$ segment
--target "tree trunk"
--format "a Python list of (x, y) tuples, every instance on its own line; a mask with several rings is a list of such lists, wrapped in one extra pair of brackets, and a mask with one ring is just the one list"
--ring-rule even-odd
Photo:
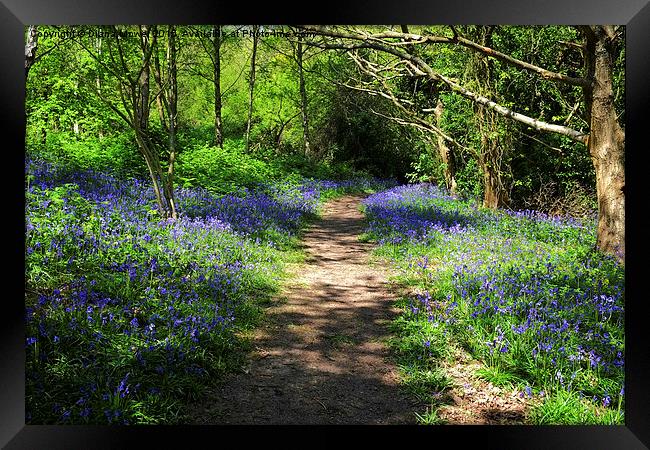
[(29, 71), (31, 67), (35, 61), (38, 44), (38, 33), (37, 26), (29, 25), (27, 33), (27, 40), (25, 48), (25, 75), (27, 79)]
[(253, 108), (254, 93), (255, 77), (255, 66), (258, 35), (257, 37), (258, 26), (254, 25), (253, 28), (253, 45), (251, 57), (251, 61), (249, 77), (249, 105), (247, 122), (246, 133), (246, 151), (250, 151), (250, 134), (252, 118)]
[(308, 119), (307, 102), (303, 68), (303, 47), (302, 38), (299, 34), (296, 53), (299, 73), (299, 86), (301, 101), (301, 109), (303, 132), (304, 154), (306, 158), (312, 158), (312, 153), (310, 148)]
[(167, 201), (164, 195), (161, 185), (161, 179), (162, 169), (160, 166), (159, 160), (156, 155), (151, 149), (146, 137), (140, 128), (138, 123), (135, 121), (135, 136), (138, 147), (145, 160), (153, 186), (153, 188), (160, 215), (164, 218), (169, 218), (168, 211)]
[[(98, 57), (101, 58), (102, 50), (102, 40), (100, 35), (96, 40), (96, 49)], [(98, 71), (96, 78), (96, 85), (97, 91), (101, 97), (102, 94), (102, 89), (101, 78)], [(98, 130), (98, 136), (100, 140), (104, 137), (102, 126), (100, 122)]]
[(588, 40), (592, 40), (594, 51), (589, 69), (593, 76), (592, 90), (587, 107), (589, 111), (590, 127), (588, 147), (595, 170), (599, 215), (598, 213), (597, 248), (616, 257), (620, 262), (624, 263), (625, 247), (625, 174), (624, 170), (625, 156), (625, 134), (618, 121), (614, 104), (613, 81), (614, 52), (612, 39), (613, 31), (603, 26), (593, 27), (593, 34)]
[[(439, 154), (444, 164), (444, 174), (446, 187), (452, 194), (456, 194), (457, 184), (455, 176), (456, 172), (455, 156), (453, 150), (447, 146), (445, 139), (441, 135), (437, 134), (437, 141)], [(441, 129), (441, 119), (444, 107), (443, 102), (439, 99), (436, 107), (434, 110), (434, 115), (437, 128)]]
[(501, 183), (498, 169), (495, 169), (493, 165), (494, 161), (490, 161), (489, 158), (481, 159), (480, 164), (483, 174), (484, 193), (483, 206), (488, 208), (495, 209), (503, 205), (508, 203), (508, 197)]
[(222, 106), (221, 87), (220, 80), (221, 76), (220, 59), (221, 33), (221, 26), (215, 25), (213, 28), (213, 47), (214, 51), (213, 55), (214, 65), (214, 87), (215, 97), (214, 101), (215, 121), (215, 145), (218, 147), (223, 148), (223, 136), (222, 113)]
[(496, 131), (497, 126), (495, 113), (480, 106), (477, 117), (480, 122), (479, 127), (481, 131), (481, 148), (480, 152), (479, 163), (482, 173), (484, 193), (483, 206), (492, 209), (496, 209), (509, 203), (509, 197), (508, 192), (504, 185), (503, 178), (503, 171), (501, 166), (503, 157), (503, 150)]
[[(140, 94), (137, 98), (139, 102), (137, 109), (138, 114), (137, 118), (141, 130), (145, 133), (148, 131), (149, 115), (149, 97), (150, 65), (148, 59), (143, 62), (143, 66), (138, 83)], [(143, 54), (143, 58), (146, 58), (147, 53), (150, 51), (149, 34), (150, 28), (147, 24), (140, 27), (141, 31), (140, 37)]]
[(155, 48), (152, 56), (154, 64), (154, 72), (153, 72), (155, 80), (158, 86), (158, 93), (156, 96), (156, 106), (161, 126), (165, 131), (169, 132), (169, 129), (165, 112), (168, 108), (164, 91), (164, 84), (162, 78), (162, 73), (158, 48), (158, 41), (157, 36), (155, 33), (152, 40), (152, 44)]
[(176, 140), (177, 118), (177, 101), (178, 97), (177, 82), (177, 62), (176, 39), (174, 26), (170, 25), (168, 31), (168, 38), (167, 55), (169, 67), (168, 69), (169, 77), (169, 92), (168, 101), (169, 109), (168, 113), (169, 119), (169, 158), (167, 175), (165, 181), (165, 195), (168, 201), (169, 213), (171, 218), (176, 219), (177, 217), (173, 186), (175, 158), (176, 158)]
[[(476, 102), (474, 106), (476, 117), (476, 122), (481, 138), (481, 143), (479, 163), (482, 173), (484, 193), (483, 206), (492, 209), (496, 209), (509, 203), (509, 197), (503, 181), (502, 163), (503, 157), (503, 147), (501, 143), (498, 128), (498, 117), (496, 112)], [(477, 86), (478, 93), (489, 98), (492, 88), (493, 78), (491, 61), (485, 56), (481, 54), (471, 55), (469, 71)], [(489, 46), (494, 27), (488, 26), (477, 26), (476, 34), (481, 45)]]
[[(136, 140), (141, 153), (145, 159), (153, 185), (160, 216), (165, 219), (171, 217), (175, 212), (170, 201), (168, 186), (164, 179), (163, 172), (158, 155), (149, 142), (148, 131), (149, 126), (150, 74), (150, 62), (153, 49), (149, 40), (150, 31), (152, 31), (148, 25), (141, 26), (140, 40), (142, 55), (142, 63), (140, 75), (137, 81), (137, 90), (132, 92), (133, 116), (132, 124), (135, 132)], [(153, 32), (155, 37), (156, 30), (154, 28)]]

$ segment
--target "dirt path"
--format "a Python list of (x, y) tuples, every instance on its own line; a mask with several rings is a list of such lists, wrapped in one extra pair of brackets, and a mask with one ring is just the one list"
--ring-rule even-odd
[(388, 350), (384, 342), (389, 333), (387, 325), (398, 312), (391, 306), (394, 299), (388, 288), (384, 271), (368, 264), (371, 244), (358, 242), (358, 235), (363, 232), (363, 217), (358, 208), (361, 196), (347, 196), (327, 203), (322, 218), (305, 233), (303, 241), (307, 255), (306, 263), (297, 268), (296, 280), (287, 287), (277, 303), (267, 311), (269, 320), (256, 333), (254, 342), (255, 348), (249, 366), (241, 373), (234, 375), (195, 409), (195, 422), (206, 424), (392, 424), (415, 423), (415, 416), (406, 394), (398, 390), (397, 369), (387, 360)]

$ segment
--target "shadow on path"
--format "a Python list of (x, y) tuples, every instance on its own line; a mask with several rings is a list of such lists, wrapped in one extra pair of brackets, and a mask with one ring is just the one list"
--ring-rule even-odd
[(363, 216), (358, 210), (360, 196), (347, 196), (327, 203), (322, 219), (305, 232), (303, 242), (307, 255), (305, 263), (296, 268), (295, 280), (267, 311), (268, 322), (255, 333), (255, 348), (248, 367), (241, 373), (233, 375), (195, 408), (193, 422), (203, 424), (394, 424), (415, 423), (415, 417), (406, 394), (398, 389), (397, 369), (388, 360), (388, 350), (384, 342), (389, 335), (388, 324), (398, 311), (391, 306), (394, 299), (387, 286), (385, 276), (379, 268), (367, 265), (372, 244), (358, 242), (358, 235), (363, 232)]

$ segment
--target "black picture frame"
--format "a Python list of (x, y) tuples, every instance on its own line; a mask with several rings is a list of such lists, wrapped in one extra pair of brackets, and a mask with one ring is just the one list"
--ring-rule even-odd
[[(200, 1), (185, 3), (168, 0), (120, 1), (88, 0), (1, 0), (0, 5), (0, 121), (9, 126), (2, 135), (3, 172), (9, 189), (3, 206), (9, 211), (2, 215), (11, 232), (6, 235), (5, 258), (18, 274), (6, 274), (10, 289), (4, 291), (2, 338), (0, 342), (0, 356), (2, 363), (0, 390), (0, 444), (8, 449), (46, 449), (158, 447), (198, 447), (204, 438), (209, 446), (226, 445), (225, 435), (236, 439), (232, 445), (252, 444), (252, 432), (264, 434), (263, 444), (276, 443), (305, 446), (316, 437), (316, 444), (343, 443), (338, 432), (363, 432), (365, 445), (377, 442), (388, 443), (387, 438), (407, 446), (411, 438), (423, 439), (426, 445), (464, 445), (470, 442), (482, 448), (551, 449), (642, 449), (650, 447), (650, 357), (650, 340), (645, 330), (643, 282), (644, 231), (650, 228), (641, 208), (643, 193), (643, 154), (648, 153), (643, 121), (649, 104), (650, 80), (650, 6), (647, 0), (556, 0), (500, 1), (468, 0), (439, 2), (411, 0), (371, 2), (337, 0), (315, 5), (304, 3), (290, 6), (272, 1), (257, 5), (248, 2)], [(237, 427), (133, 426), (129, 427), (99, 426), (26, 426), (24, 419), (24, 293), (20, 281), (24, 267), (24, 154), (25, 116), (24, 25), (33, 24), (115, 24), (119, 23), (230, 24), (258, 23), (275, 24), (374, 24), (397, 23), (430, 24), (518, 24), (522, 25), (575, 24), (626, 24), (626, 124), (627, 146), (626, 155), (627, 241), (626, 270), (626, 426), (452, 426), (430, 427)], [(296, 431), (308, 433), (297, 438)]]

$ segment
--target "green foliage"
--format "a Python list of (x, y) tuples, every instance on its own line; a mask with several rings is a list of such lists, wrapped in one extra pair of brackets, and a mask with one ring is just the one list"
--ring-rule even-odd
[(481, 202), (484, 190), (482, 176), (481, 172), (475, 159), (471, 159), (456, 173), (457, 187), (457, 191), (460, 196), (465, 198), (474, 200), (476, 202)]
[(564, 424), (589, 425), (624, 425), (624, 416), (619, 403), (617, 409), (608, 409), (597, 406), (583, 398), (574, 392), (562, 391), (557, 391), (550, 396), (546, 397), (542, 403), (534, 407), (530, 414), (531, 422), (536, 425), (560, 425)]
[(444, 424), (444, 421), (438, 417), (437, 413), (437, 409), (434, 407), (427, 408), (424, 414), (415, 413), (419, 424), (424, 425), (440, 425)]
[(252, 187), (257, 184), (266, 181), (279, 178), (280, 173), (277, 168), (244, 152), (244, 145), (242, 141), (226, 140), (223, 149), (207, 145), (201, 145), (186, 149), (178, 157), (177, 179), (184, 187), (201, 186), (218, 193), (228, 193), (240, 187)]
[[(419, 181), (442, 181), (442, 167), (419, 130), (380, 117), (372, 111), (389, 116), (400, 116), (390, 100), (332, 84), (331, 79), (345, 80), (359, 77), (355, 64), (343, 54), (322, 51), (306, 45), (304, 65), (311, 141), (317, 160), (334, 166), (342, 162), (370, 174)], [(108, 39), (96, 40), (91, 33), (77, 42), (42, 36), (41, 47), (54, 49), (34, 66), (27, 81), (28, 143), (30, 149), (45, 148), (54, 151), (50, 134), (68, 134), (78, 141), (88, 142), (89, 151), (98, 165), (117, 157), (99, 157), (100, 150), (93, 140), (122, 133), (127, 127), (106, 102), (122, 111), (118, 86), (112, 74), (85, 50), (93, 51), (101, 58), (108, 58)], [(570, 194), (577, 182), (586, 198), (595, 198), (593, 166), (586, 150), (564, 137), (537, 133), (513, 122), (498, 127), (499, 138), (507, 144), (501, 166), (514, 208), (529, 207), (547, 185), (557, 186), (547, 204)], [(253, 149), (273, 156), (266, 161), (302, 155), (302, 127), (294, 44), (281, 37), (263, 37), (258, 48), (252, 131)], [(455, 148), (460, 193), (466, 197), (481, 198), (483, 180), (475, 153), (481, 149), (472, 102), (438, 84), (421, 79), (399, 78), (387, 83), (394, 93), (424, 108), (433, 108), (439, 97), (445, 106), (439, 127), (467, 149)], [(180, 153), (213, 144), (214, 92), (210, 39), (184, 36), (180, 26), (179, 115), (180, 133), (193, 138), (184, 144), (179, 134)], [(581, 89), (545, 80), (538, 75), (492, 60), (493, 94), (504, 106), (553, 123), (564, 123), (576, 129), (585, 127), (583, 107), (572, 112), (582, 100)], [(580, 77), (583, 68), (578, 50), (561, 42), (579, 42), (582, 38), (574, 27), (558, 26), (535, 27), (500, 26), (493, 28), (491, 45), (500, 51), (550, 70)], [(248, 109), (248, 72), (250, 64), (251, 39), (227, 36), (221, 44), (222, 117), (225, 136), (233, 140), (243, 139)], [(417, 47), (416, 52), (438, 72), (462, 82), (474, 52), (459, 46), (435, 45)], [(621, 46), (614, 68), (615, 101), (624, 119), (624, 50)], [(332, 172), (324, 166), (313, 166), (294, 160), (283, 165), (317, 177)], [(130, 38), (123, 41), (127, 65), (138, 63), (138, 39)], [(412, 26), (411, 32), (452, 35), (448, 26)], [(381, 63), (392, 58), (380, 52), (365, 51), (364, 55)], [(153, 101), (150, 120), (153, 130), (160, 126), (157, 109)], [(478, 27), (464, 26), (456, 29), (470, 38)], [(134, 167), (137, 154), (114, 163)], [(165, 136), (155, 144), (164, 155)], [(99, 86), (105, 101), (100, 101), (96, 91)], [(152, 76), (152, 93), (157, 90)], [(42, 27), (42, 31), (52, 31), (53, 27)]]
[(508, 371), (502, 369), (498, 366), (486, 366), (477, 370), (476, 375), (481, 378), (497, 386), (508, 388), (512, 389), (516, 384), (522, 384), (523, 381), (515, 375)]
[(412, 166), (413, 172), (406, 174), (407, 180), (412, 183), (431, 182), (444, 185), (445, 183), (444, 172), (445, 168), (445, 164), (441, 162), (439, 158), (433, 155), (431, 151), (421, 151), (416, 161), (412, 161)]
[[(449, 347), (447, 339), (442, 329), (425, 320), (412, 316), (407, 314), (396, 319), (392, 324), (393, 338), (388, 342), (399, 368), (402, 386), (412, 395), (424, 402), (431, 402), (438, 398), (440, 393), (452, 385), (450, 380), (438, 366), (439, 362), (447, 356)], [(399, 306), (406, 308), (407, 301), (403, 299), (398, 302)]]
[(28, 149), (28, 153), (32, 157), (41, 159), (54, 163), (70, 172), (89, 170), (94, 170), (117, 174), (124, 176), (146, 176), (146, 166), (135, 145), (133, 136), (129, 133), (112, 134), (100, 138), (90, 135), (78, 137), (64, 132), (50, 132), (47, 137), (46, 147), (35, 146)]
[[(207, 145), (198, 145), (184, 149), (178, 158), (177, 179), (180, 185), (185, 187), (202, 186), (215, 193), (227, 193), (245, 187), (251, 188), (259, 184), (273, 180), (292, 182), (297, 182), (304, 178), (340, 180), (355, 178), (368, 178), (369, 174), (355, 169), (348, 163), (342, 162), (314, 161), (298, 154), (278, 155), (273, 151), (259, 150), (253, 153), (245, 153), (243, 140), (226, 139), (223, 149)], [(323, 193), (328, 196), (329, 190)]]

